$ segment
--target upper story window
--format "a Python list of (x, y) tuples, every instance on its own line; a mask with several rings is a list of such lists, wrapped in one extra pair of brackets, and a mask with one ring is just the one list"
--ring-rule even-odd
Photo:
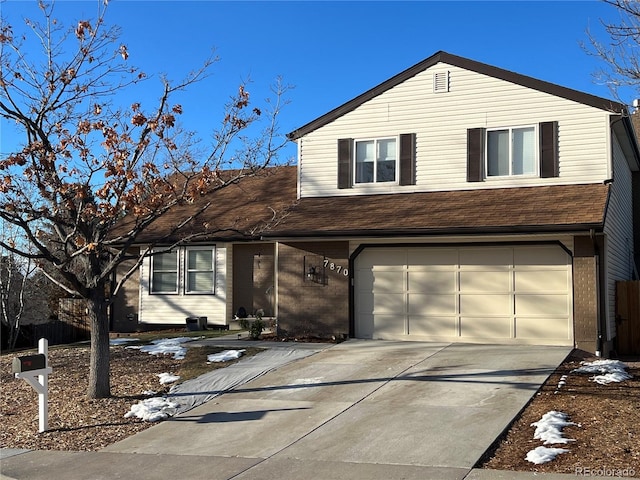
[(186, 250), (186, 293), (214, 293), (214, 281), (215, 275), (214, 260), (215, 262), (214, 250), (210, 247), (204, 248), (190, 248)]
[(537, 135), (535, 126), (528, 126), (491, 130), (487, 131), (487, 177), (500, 176), (529, 175), (535, 175), (537, 171)]
[(151, 293), (178, 293), (178, 251), (173, 251), (157, 254), (151, 256)]
[(365, 140), (355, 142), (355, 184), (371, 183), (396, 182), (397, 161), (398, 157), (397, 148), (397, 138)]
[(558, 140), (559, 136), (559, 125), (557, 121), (546, 121), (535, 125), (489, 129), (482, 127), (467, 129), (467, 182), (481, 182), (490, 178), (503, 177), (536, 176), (542, 178), (558, 177), (560, 173)]

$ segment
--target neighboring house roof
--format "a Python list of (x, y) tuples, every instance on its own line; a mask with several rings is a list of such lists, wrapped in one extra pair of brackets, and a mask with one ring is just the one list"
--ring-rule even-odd
[(476, 233), (518, 233), (599, 230), (603, 227), (610, 185), (600, 184), (581, 185), (564, 185), (520, 188), (508, 188), (399, 194), (309, 198), (301, 199), (281, 223), (264, 233), (265, 237), (293, 237), (423, 235)]
[(433, 66), (439, 63), (445, 63), (543, 92), (608, 111), (619, 114), (627, 112), (627, 107), (623, 104), (520, 74), (455, 55), (440, 50), (435, 54), (415, 65), (392, 77), (384, 82), (288, 134), (288, 139), (295, 140), (323, 126), (352, 111), (364, 103)]
[[(270, 225), (276, 224), (295, 202), (297, 197), (297, 168), (293, 166), (280, 166), (268, 168), (254, 176), (249, 176), (212, 193), (201, 197), (192, 203), (176, 207), (162, 216), (138, 236), (137, 243), (159, 242), (168, 244), (195, 234), (194, 241), (246, 240), (260, 238), (262, 231)], [(212, 202), (210, 206), (193, 221), (182, 227), (177, 232), (173, 232), (178, 225), (208, 202)], [(126, 229), (128, 224), (125, 220), (119, 229)]]

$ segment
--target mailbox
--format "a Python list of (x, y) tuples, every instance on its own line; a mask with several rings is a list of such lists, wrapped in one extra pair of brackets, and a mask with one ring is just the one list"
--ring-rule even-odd
[(42, 354), (34, 354), (36, 355), (31, 355), (13, 358), (12, 371), (14, 373), (19, 373), (36, 370), (45, 369), (46, 367), (46, 355)]

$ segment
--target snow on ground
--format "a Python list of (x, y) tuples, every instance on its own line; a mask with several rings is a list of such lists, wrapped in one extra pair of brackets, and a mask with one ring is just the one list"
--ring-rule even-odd
[[(534, 439), (542, 440), (544, 445), (553, 444), (565, 444), (576, 440), (565, 438), (562, 429), (570, 425), (581, 426), (573, 422), (568, 421), (568, 415), (562, 412), (554, 411), (550, 411), (543, 415), (541, 419), (537, 422), (532, 423), (531, 426), (535, 426)], [(535, 464), (542, 464), (554, 460), (558, 454), (569, 452), (567, 449), (540, 446), (528, 452), (525, 458), (528, 461)]]
[(180, 376), (169, 374), (171, 373), (163, 372), (165, 373), (157, 374), (159, 378), (159, 382), (164, 385), (165, 384), (173, 383), (179, 380)]
[(543, 441), (545, 445), (552, 444), (563, 444), (575, 441), (575, 439), (571, 439), (565, 438), (562, 429), (567, 426), (581, 426), (573, 422), (568, 421), (568, 415), (564, 413), (556, 411), (550, 411), (542, 416), (541, 420), (530, 425), (536, 427), (534, 434), (534, 439), (538, 439)]
[(226, 350), (216, 354), (212, 354), (208, 355), (207, 360), (208, 363), (221, 362), (225, 362), (237, 359), (244, 354), (246, 350)]
[(576, 369), (572, 370), (572, 373), (577, 373), (596, 374), (590, 378), (590, 380), (602, 385), (606, 385), (613, 382), (621, 382), (633, 378), (630, 374), (626, 372), (627, 366), (622, 362), (618, 360), (597, 360), (592, 362), (582, 362), (582, 366)]
[(145, 421), (154, 422), (163, 420), (175, 414), (178, 404), (162, 397), (155, 397), (143, 400), (131, 407), (131, 410), (124, 415), (125, 418), (136, 417)]
[(138, 349), (143, 352), (156, 355), (171, 354), (175, 360), (183, 360), (186, 354), (186, 347), (181, 346), (184, 343), (189, 342), (197, 339), (198, 338), (186, 337), (177, 337), (175, 338), (165, 338), (154, 340), (149, 345), (135, 346), (128, 346), (125, 348)]
[[(621, 382), (633, 377), (626, 372), (627, 365), (618, 360), (597, 360), (590, 362), (582, 362), (582, 366), (571, 371), (571, 373), (588, 374), (595, 374), (588, 380), (604, 385), (614, 382)], [(566, 426), (572, 425), (581, 426), (568, 420), (568, 415), (561, 412), (551, 411), (542, 416), (540, 421), (530, 424), (536, 427), (534, 438), (544, 441), (544, 445), (553, 444), (565, 444), (576, 440), (565, 438), (562, 429)], [(558, 454), (569, 452), (568, 449), (539, 446), (527, 453), (525, 459), (535, 464), (541, 464), (554, 460)], [(566, 384), (568, 376), (563, 374), (559, 382), (555, 394)]]
[(528, 452), (525, 458), (528, 461), (535, 464), (539, 464), (546, 463), (555, 459), (558, 454), (570, 452), (568, 449), (558, 448), (552, 448), (540, 446)]

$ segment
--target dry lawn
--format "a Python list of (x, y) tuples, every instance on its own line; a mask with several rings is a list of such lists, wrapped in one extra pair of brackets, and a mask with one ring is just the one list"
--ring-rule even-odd
[[(632, 469), (640, 477), (640, 361), (626, 362), (633, 379), (605, 386), (589, 381), (588, 376), (571, 373), (586, 358), (574, 355), (554, 373), (480, 465), (484, 468), (538, 472), (576, 473), (576, 468)], [(84, 347), (50, 349), (50, 361), (54, 373), (50, 376), (49, 431), (38, 435), (37, 395), (26, 382), (14, 379), (10, 371), (13, 354), (0, 355), (0, 446), (12, 448), (64, 450), (97, 450), (152, 426), (139, 420), (122, 418), (133, 404), (144, 397), (141, 393), (146, 390), (161, 392), (168, 389), (159, 384), (156, 374), (164, 372), (181, 373), (181, 369), (191, 369), (191, 375), (198, 372), (167, 356), (155, 356), (122, 347), (112, 347), (112, 399), (87, 400), (85, 396), (88, 367), (88, 349)], [(565, 436), (577, 440), (566, 446), (570, 451), (543, 465), (535, 465), (524, 460), (528, 451), (540, 445), (540, 441), (533, 439), (534, 428), (530, 425), (551, 409), (567, 413), (572, 421), (582, 426), (565, 428)], [(204, 348), (189, 349), (187, 360), (203, 363), (207, 353)], [(559, 378), (567, 374), (567, 384), (558, 390)]]
[[(489, 452), (482, 463), (482, 468), (536, 472), (548, 472), (574, 474), (587, 471), (632, 471), (640, 477), (640, 360), (624, 361), (634, 378), (623, 382), (601, 385), (589, 380), (590, 375), (570, 373), (581, 365), (581, 361), (591, 361), (597, 359), (576, 351), (551, 376), (496, 445), (493, 451)], [(569, 444), (545, 445), (549, 447), (566, 448), (571, 452), (558, 455), (552, 462), (536, 465), (525, 460), (527, 452), (544, 444), (533, 438), (535, 428), (530, 425), (540, 420), (543, 414), (553, 410), (569, 414), (569, 420), (581, 426), (568, 426), (563, 430), (565, 438), (576, 439)], [(558, 387), (562, 375), (567, 375), (566, 385)]]
[[(160, 384), (157, 374), (166, 372), (178, 375), (184, 380), (216, 368), (222, 368), (234, 362), (206, 364), (207, 354), (221, 352), (223, 348), (213, 347), (189, 348), (185, 360), (175, 360), (169, 355), (157, 356), (118, 346), (111, 348), (111, 388), (112, 398), (92, 400), (86, 398), (89, 357), (89, 347), (49, 348), (49, 362), (54, 372), (49, 376), (49, 431), (38, 434), (38, 395), (24, 380), (14, 379), (11, 370), (12, 360), (17, 354), (4, 354), (0, 356), (0, 447), (9, 448), (80, 451), (91, 451), (100, 449), (154, 425), (135, 418), (124, 419), (124, 415), (140, 400), (149, 397), (141, 392), (152, 390), (160, 395), (168, 391), (170, 386)], [(255, 354), (259, 349), (247, 349), (246, 355)], [(25, 355), (35, 352), (22, 352), (18, 355)]]

